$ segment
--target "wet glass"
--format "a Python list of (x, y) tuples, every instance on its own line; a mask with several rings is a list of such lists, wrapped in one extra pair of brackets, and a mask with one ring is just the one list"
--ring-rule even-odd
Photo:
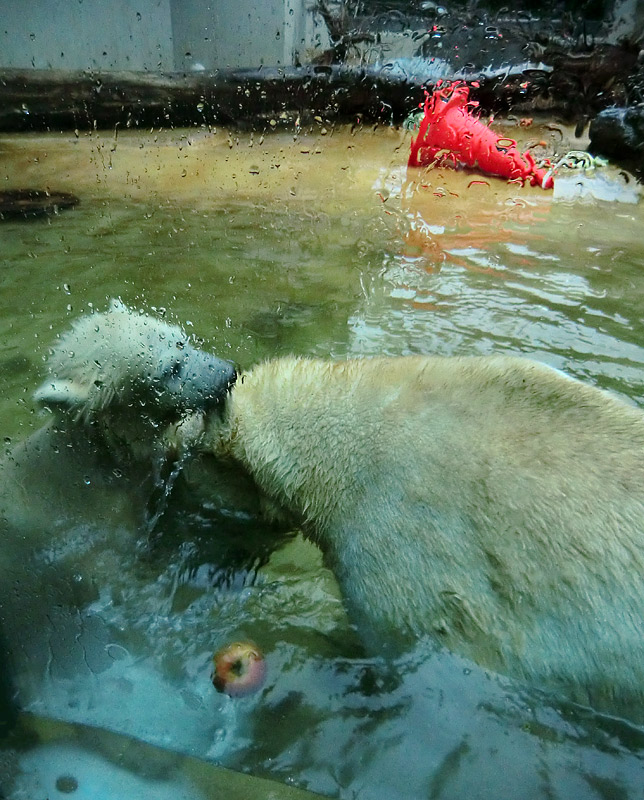
[[(182, 326), (204, 348), (246, 369), (264, 358), (290, 353), (331, 358), (413, 354), (472, 355), (499, 353), (530, 356), (639, 405), (644, 401), (644, 255), (639, 183), (620, 169), (562, 171), (551, 192), (460, 170), (406, 171), (411, 135), (401, 124), (342, 123), (317, 114), (268, 118), (254, 131), (205, 122), (187, 128), (95, 129), (0, 134), (0, 181), (7, 190), (37, 187), (75, 194), (79, 204), (41, 216), (9, 216), (0, 222), (1, 426), (5, 458), (47, 421), (31, 402), (51, 346), (76, 318), (107, 307), (111, 297)], [(641, 790), (643, 730), (636, 721), (606, 716), (490, 673), (423, 640), (409, 651), (386, 656), (365, 651), (316, 548), (295, 531), (277, 536), (260, 522), (201, 499), (171, 498), (160, 488), (146, 526), (130, 531), (116, 512), (109, 525), (48, 523), (41, 555), (51, 577), (62, 563), (74, 586), (67, 602), (51, 607), (44, 590), (31, 611), (44, 625), (34, 639), (30, 616), (10, 622), (25, 638), (12, 647), (12, 680), (20, 702), (20, 735), (10, 734), (0, 750), (0, 786), (9, 798), (77, 796), (215, 797), (215, 785), (233, 796), (301, 796), (296, 789), (345, 798), (636, 797)], [(358, 3), (320, 4), (312, 37), (319, 37), (314, 60), (363, 66), (390, 60), (389, 70), (444, 69), (439, 53), (461, 45), (466, 64), (487, 47), (494, 70), (514, 55), (503, 48), (503, 12), (466, 32), (439, 4), (390, 5), (364, 16)], [(239, 699), (215, 692), (211, 680), (213, 653), (236, 639), (257, 642), (266, 657), (267, 675), (261, 691)], [(539, 153), (560, 155), (585, 145), (568, 126), (543, 114), (530, 122), (513, 113), (494, 121), (500, 133)], [(133, 68), (153, 71), (181, 56), (181, 69), (210, 70), (215, 34), (187, 14), (179, 24), (177, 49), (146, 50)], [(293, 27), (280, 21), (264, 63), (279, 64)], [(220, 56), (231, 66), (248, 65), (231, 36)], [(19, 540), (2, 555), (5, 572), (25, 554)], [(144, 5), (130, 21), (133, 37), (147, 18)], [(51, 51), (37, 67), (60, 66), (60, 55)], [(266, 10), (261, 29), (275, 22)]]

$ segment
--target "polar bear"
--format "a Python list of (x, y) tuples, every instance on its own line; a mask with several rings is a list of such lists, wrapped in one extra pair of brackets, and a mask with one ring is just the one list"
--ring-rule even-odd
[(411, 356), (330, 362), (288, 357), (261, 364), (239, 379), (226, 400), (224, 414), (209, 416), (202, 444), (209, 452), (242, 465), (266, 494), (297, 519), (305, 533), (318, 544), (338, 581), (347, 607), (357, 624), (377, 642), (426, 636), (490, 670), (567, 693), (569, 698), (603, 707), (627, 707), (644, 696), (644, 413), (605, 392), (526, 359), (502, 356), (461, 358)]
[[(131, 561), (135, 542), (151, 512), (149, 501), (159, 493), (158, 483), (169, 464), (179, 457), (181, 443), (198, 435), (201, 415), (205, 410), (216, 411), (236, 377), (233, 365), (194, 347), (180, 328), (156, 318), (136, 313), (115, 300), (108, 311), (83, 317), (55, 343), (48, 362), (48, 376), (34, 394), (37, 402), (52, 411), (50, 420), (26, 440), (10, 449), (0, 461), (0, 636), (18, 675), (49, 658), (48, 631), (67, 624), (66, 609), (80, 609), (95, 596), (111, 565), (118, 570), (117, 550)], [(11, 706), (0, 686), (0, 727)]]
[(107, 312), (90, 314), (77, 321), (56, 343), (48, 360), (48, 376), (34, 394), (35, 403), (54, 412), (49, 423), (9, 452), (0, 464), (0, 518), (5, 525), (42, 531), (77, 517), (99, 523), (119, 508), (124, 517), (140, 514), (152, 471), (152, 462), (176, 455), (173, 443), (190, 439), (189, 435), (176, 436), (175, 425), (199, 425), (199, 416), (192, 413), (218, 405), (236, 378), (233, 365), (194, 347), (180, 328), (147, 315), (137, 314), (115, 299)]

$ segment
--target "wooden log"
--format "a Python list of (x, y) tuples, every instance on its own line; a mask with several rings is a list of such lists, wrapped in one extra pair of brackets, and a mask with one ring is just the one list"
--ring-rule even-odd
[(268, 123), (307, 112), (327, 118), (347, 117), (361, 113), (377, 113), (379, 82), (362, 72), (328, 67), (249, 70), (183, 74), (163, 74), (131, 72), (0, 71), (0, 130), (79, 129), (121, 126), (130, 127), (163, 127), (207, 124)]
[[(299, 67), (269, 67), (186, 73), (112, 72), (0, 69), (0, 131), (14, 131), (133, 127), (160, 127), (220, 124), (261, 129), (299, 120), (304, 124), (317, 115), (327, 122), (353, 120), (399, 122), (422, 102), (429, 75), (436, 74), (434, 62), (413, 59), (413, 68), (422, 72), (405, 73), (405, 60), (380, 67), (357, 67), (337, 65), (311, 65)], [(473, 85), (471, 95), (485, 111), (498, 111), (514, 106), (517, 111), (529, 111), (533, 98), (547, 97), (550, 111), (562, 111), (565, 117), (591, 116), (613, 102), (637, 65), (637, 47), (598, 45), (581, 54), (562, 47), (545, 49), (541, 56), (547, 64), (520, 64), (491, 71), (456, 72), (443, 76), (445, 80), (463, 80)]]
[[(223, 124), (261, 129), (299, 120), (304, 124), (317, 115), (325, 121), (400, 121), (416, 108), (424, 97), (422, 77), (393, 74), (387, 69), (367, 69), (337, 66), (309, 66), (305, 67), (247, 69), (207, 72), (166, 74), (134, 72), (90, 72), (19, 70), (0, 70), (0, 131), (63, 130), (123, 127), (161, 127)], [(513, 93), (527, 94), (525, 87), (518, 89), (526, 74), (520, 66), (514, 70), (501, 70), (498, 75), (460, 74), (452, 77), (479, 82), (475, 93), (484, 106), (507, 102)]]
[(36, 189), (17, 189), (13, 190), (0, 190), (0, 221), (6, 219), (27, 219), (38, 216), (57, 214), (62, 209), (70, 208), (80, 203), (79, 198), (71, 193)]

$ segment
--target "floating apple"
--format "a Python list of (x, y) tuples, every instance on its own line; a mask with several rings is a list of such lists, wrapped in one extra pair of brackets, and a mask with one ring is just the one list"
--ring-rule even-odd
[(234, 697), (245, 696), (258, 690), (264, 683), (266, 676), (266, 664), (261, 650), (252, 642), (236, 642), (221, 649), (215, 654), (213, 659), (214, 669), (212, 677), (212, 682), (217, 690)]

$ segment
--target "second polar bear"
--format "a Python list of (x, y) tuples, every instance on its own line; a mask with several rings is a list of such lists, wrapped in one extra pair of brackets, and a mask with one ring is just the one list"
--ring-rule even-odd
[[(66, 654), (80, 647), (82, 627), (79, 610), (95, 599), (102, 586), (109, 582), (109, 572), (132, 560), (136, 540), (145, 530), (151, 499), (156, 496), (162, 470), (178, 457), (177, 429), (190, 416), (192, 430), (199, 424), (200, 414), (221, 402), (236, 376), (233, 365), (195, 348), (180, 328), (156, 318), (136, 313), (115, 300), (108, 311), (83, 317), (55, 342), (48, 363), (48, 375), (35, 394), (36, 401), (52, 411), (49, 420), (26, 440), (10, 448), (0, 461), (0, 671), (6, 680), (5, 659), (13, 668), (16, 688), (25, 687), (34, 675), (37, 682), (51, 660), (53, 641)], [(0, 727), (12, 708), (11, 688), (0, 686)]]
[(55, 343), (48, 361), (48, 375), (34, 395), (35, 402), (53, 412), (49, 422), (0, 460), (0, 522), (5, 527), (45, 532), (77, 518), (95, 525), (115, 516), (117, 506), (127, 518), (143, 509), (143, 494), (153, 474), (154, 461), (174, 457), (174, 428), (189, 412), (205, 410), (220, 403), (236, 377), (233, 365), (194, 347), (180, 328), (155, 317), (136, 313), (115, 299), (107, 312), (83, 316)]
[(319, 545), (338, 580), (348, 608), (361, 627), (381, 637), (429, 635), (452, 650), (492, 670), (565, 691), (572, 698), (607, 706), (644, 697), (644, 414), (603, 391), (585, 385), (542, 365), (514, 357), (466, 358), (410, 357), (329, 362), (285, 357), (258, 366), (238, 380), (227, 401), (224, 417), (211, 416), (204, 445), (210, 452), (243, 465), (269, 497), (297, 518), (307, 535)]

